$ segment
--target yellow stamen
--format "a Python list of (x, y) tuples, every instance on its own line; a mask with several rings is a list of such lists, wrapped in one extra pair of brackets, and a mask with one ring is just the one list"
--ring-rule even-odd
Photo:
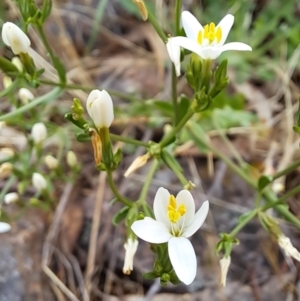
[(204, 30), (200, 30), (198, 33), (197, 40), (200, 45), (204, 44), (203, 43), (203, 40), (206, 39), (208, 40), (209, 44), (212, 44), (215, 40), (218, 44), (221, 41), (222, 37), (222, 29), (219, 27), (216, 28), (215, 24), (212, 21), (211, 23), (204, 26)]
[(170, 195), (169, 200), (169, 202), (167, 208), (167, 214), (168, 218), (172, 223), (176, 223), (180, 218), (182, 216), (186, 213), (186, 208), (184, 204), (180, 204), (177, 208), (176, 198), (172, 195)]

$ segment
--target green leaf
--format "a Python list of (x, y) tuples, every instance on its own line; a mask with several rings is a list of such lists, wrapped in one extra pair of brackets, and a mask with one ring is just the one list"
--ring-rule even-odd
[(144, 273), (143, 276), (144, 279), (151, 280), (159, 277), (158, 276), (156, 273), (152, 272), (147, 272), (149, 273)]
[(173, 118), (174, 114), (174, 110), (172, 104), (170, 102), (155, 100), (157, 101), (153, 101), (154, 106), (166, 116), (169, 117)]
[(44, 0), (43, 3), (42, 9), (41, 10), (42, 12), (41, 19), (40, 19), (42, 24), (43, 24), (50, 14), (51, 13), (52, 5), (52, 0)]
[(165, 149), (163, 149), (161, 153), (161, 157), (165, 164), (172, 170), (177, 170), (181, 172), (182, 172), (182, 169), (180, 165), (171, 153)]
[(190, 107), (190, 102), (189, 97), (188, 99), (185, 95), (181, 96), (180, 101), (178, 106), (179, 112), (179, 121), (185, 116), (188, 111), (188, 110)]
[(260, 177), (258, 181), (258, 187), (259, 191), (261, 191), (273, 181), (273, 177), (271, 176), (266, 176), (264, 175)]
[(117, 226), (121, 221), (125, 219), (129, 211), (130, 207), (124, 207), (114, 215), (112, 221), (115, 226)]
[[(210, 142), (205, 131), (204, 130), (200, 125), (200, 124), (194, 121), (190, 120), (188, 124), (188, 129), (185, 131), (184, 132), (185, 136), (189, 136), (189, 140), (193, 140), (198, 148), (205, 154), (209, 153), (210, 152), (209, 148), (207, 148), (206, 144), (209, 144)], [(205, 143), (201, 142), (201, 140), (204, 140)], [(197, 137), (202, 137), (199, 139), (197, 139)]]
[(64, 65), (63, 65), (58, 57), (54, 57), (53, 62), (54, 66), (58, 73), (61, 83), (66, 83), (66, 71)]
[(11, 63), (11, 61), (3, 57), (0, 57), (0, 67), (3, 71), (5, 73), (11, 76), (12, 75), (16, 75), (20, 72), (19, 71), (15, 65)]

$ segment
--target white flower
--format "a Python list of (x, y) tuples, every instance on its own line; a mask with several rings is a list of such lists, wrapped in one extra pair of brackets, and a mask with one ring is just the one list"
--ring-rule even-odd
[(12, 193), (7, 193), (4, 197), (4, 203), (7, 204), (13, 203), (19, 200), (19, 196), (18, 193), (14, 192), (10, 192)]
[(138, 244), (138, 240), (136, 239), (128, 238), (126, 243), (124, 245), (125, 251), (125, 257), (123, 269), (123, 273), (127, 275), (130, 275), (132, 270), (133, 270), (133, 262), (134, 256), (137, 250)]
[(20, 100), (24, 105), (26, 104), (33, 99), (34, 99), (34, 96), (31, 91), (25, 88), (21, 88), (18, 93), (18, 96)]
[(7, 223), (3, 222), (0, 222), (0, 233), (4, 233), (9, 231), (11, 230), (11, 226)]
[(300, 254), (298, 250), (293, 246), (289, 238), (282, 234), (278, 238), (278, 243), (281, 248), (282, 248), (285, 253), (286, 256), (288, 257), (292, 257), (298, 261), (300, 261)]
[(13, 23), (9, 22), (5, 22), (2, 28), (2, 39), (5, 44), (10, 47), (11, 47), (12, 51), (17, 55), (21, 53), (27, 53), (31, 43), (28, 37), (18, 26)]
[(35, 144), (39, 144), (40, 143), (44, 140), (46, 139), (47, 135), (47, 130), (44, 124), (45, 123), (35, 123), (32, 128), (31, 133), (32, 139), (34, 140)]
[(194, 200), (191, 194), (188, 190), (183, 190), (179, 192), (176, 198), (165, 189), (161, 187), (157, 192), (154, 201), (153, 209), (156, 220), (151, 218), (147, 217), (142, 220), (134, 222), (131, 228), (136, 235), (147, 242), (159, 244), (168, 242), (168, 251), (170, 260), (175, 271), (179, 279), (188, 286), (193, 281), (196, 275), (197, 264), (195, 252), (191, 243), (187, 238), (191, 236), (201, 227), (205, 220), (209, 209), (209, 202), (205, 201), (195, 215), (195, 205)]
[(228, 271), (231, 261), (231, 257), (229, 256), (224, 256), (220, 261), (221, 274), (221, 278), (220, 282), (221, 286), (225, 287), (226, 285), (226, 280)]
[(75, 167), (78, 163), (76, 155), (73, 151), (68, 151), (67, 154), (67, 163), (69, 166), (70, 167)]
[(108, 128), (111, 124), (114, 118), (113, 105), (112, 99), (111, 97), (106, 90), (94, 90), (89, 94), (86, 105), (88, 113), (92, 119), (94, 123), (97, 128), (107, 127)]
[(208, 24), (203, 27), (193, 15), (187, 11), (183, 11), (182, 14), (182, 24), (185, 31), (187, 37), (174, 37), (173, 42), (182, 47), (198, 54), (201, 58), (206, 59), (216, 59), (222, 52), (230, 50), (247, 51), (251, 51), (252, 49), (249, 45), (239, 42), (235, 42), (224, 44), (226, 40), (230, 30), (234, 22), (234, 16), (229, 14), (224, 17), (217, 26), (213, 23)]
[(47, 165), (47, 167), (51, 170), (57, 169), (59, 163), (57, 159), (54, 157), (50, 155), (47, 155), (44, 160), (46, 165)]
[(32, 177), (32, 181), (33, 185), (38, 192), (41, 192), (46, 189), (47, 185), (47, 182), (45, 178), (40, 174), (35, 172), (36, 173), (33, 173)]
[(176, 75), (179, 76), (180, 74), (180, 46), (173, 41), (174, 38), (170, 37), (172, 38), (168, 38), (168, 42), (166, 44), (167, 49), (169, 56), (171, 60), (174, 64), (176, 72)]

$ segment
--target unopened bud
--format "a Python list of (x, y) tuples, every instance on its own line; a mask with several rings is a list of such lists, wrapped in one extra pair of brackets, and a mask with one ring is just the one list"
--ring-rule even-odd
[(221, 277), (220, 282), (221, 286), (225, 287), (226, 285), (227, 274), (228, 272), (231, 261), (231, 257), (229, 256), (224, 256), (220, 261)]
[(54, 157), (50, 155), (47, 155), (44, 160), (46, 165), (47, 165), (47, 167), (51, 170), (57, 169), (58, 165), (58, 160)]
[(134, 160), (125, 173), (124, 176), (127, 177), (132, 173), (140, 168), (146, 164), (148, 160), (151, 156), (148, 152), (147, 154), (138, 157)]
[(143, 20), (146, 21), (148, 18), (148, 11), (145, 5), (143, 0), (132, 0), (138, 7), (139, 10)]
[(4, 203), (6, 204), (10, 204), (18, 201), (19, 200), (19, 196), (18, 193), (14, 192), (10, 192), (12, 193), (7, 193), (4, 197)]
[(18, 96), (22, 104), (24, 104), (24, 105), (28, 103), (33, 99), (34, 99), (34, 96), (31, 91), (25, 88), (21, 88), (18, 93)]
[(13, 57), (11, 61), (13, 65), (15, 65), (20, 72), (24, 71), (23, 70), (23, 65), (21, 61), (18, 57)]
[(9, 159), (14, 156), (14, 152), (13, 149), (6, 147), (2, 148), (0, 150), (0, 160), (4, 161)]
[(7, 223), (3, 222), (0, 222), (0, 233), (4, 233), (9, 231), (11, 230), (11, 226)]
[(33, 173), (32, 177), (32, 181), (33, 185), (38, 192), (41, 192), (47, 188), (47, 183), (46, 179), (40, 174), (38, 173)]
[(46, 139), (47, 135), (47, 130), (44, 124), (45, 123), (37, 123), (33, 125), (31, 133), (32, 139), (34, 140), (35, 144), (39, 144), (40, 143), (44, 140)]
[(281, 248), (284, 252), (287, 257), (292, 257), (298, 261), (300, 261), (300, 254), (298, 250), (293, 246), (289, 238), (282, 234), (278, 238), (278, 243)]
[(138, 246), (138, 240), (136, 239), (128, 238), (126, 243), (124, 244), (125, 252), (125, 257), (123, 269), (123, 273), (127, 275), (131, 274), (131, 272), (133, 269), (133, 264), (134, 256), (137, 250)]
[(0, 165), (0, 179), (2, 179), (8, 177), (10, 175), (13, 168), (13, 165), (11, 163), (7, 162), (6, 162)]
[(12, 80), (11, 78), (7, 76), (3, 76), (3, 85), (5, 89), (6, 89), (12, 85)]
[(78, 163), (76, 154), (72, 151), (68, 151), (67, 154), (67, 163), (69, 166), (70, 167), (75, 167)]

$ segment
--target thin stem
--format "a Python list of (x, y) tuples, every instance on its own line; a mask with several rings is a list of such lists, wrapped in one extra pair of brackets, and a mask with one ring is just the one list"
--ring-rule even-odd
[(165, 44), (167, 41), (167, 37), (158, 23), (156, 17), (154, 17), (150, 10), (147, 7), (148, 13), (148, 18), (155, 30), (160, 37)]
[(278, 172), (274, 174), (273, 179), (273, 181), (279, 178), (284, 175), (285, 175), (294, 170), (298, 167), (300, 166), (300, 160), (297, 161), (290, 165), (286, 168), (281, 171)]
[(63, 91), (60, 87), (56, 87), (48, 93), (36, 98), (29, 103), (15, 110), (1, 116), (0, 117), (0, 121), (4, 121), (8, 119), (16, 116), (28, 111), (33, 108), (42, 103), (44, 103), (52, 101), (56, 99), (60, 96)]
[(18, 78), (17, 78), (11, 85), (0, 92), (0, 97), (3, 97), (9, 94), (14, 91), (14, 90), (18, 85), (20, 81)]
[[(6, 181), (5, 185), (2, 189), (0, 193), (0, 206), (3, 203), (4, 199), (4, 197), (9, 190), (16, 180), (16, 177), (13, 175), (11, 175), (9, 179)], [(1, 209), (0, 211), (1, 213)]]
[[(60, 86), (66, 89), (74, 90), (91, 91), (95, 89), (95, 87), (91, 86), (84, 86), (76, 84), (65, 83), (60, 83), (54, 82), (47, 80), (40, 79), (39, 81), (44, 84), (52, 86)], [(141, 102), (142, 100), (143, 99), (136, 98), (130, 95), (120, 92), (113, 90), (108, 89), (107, 92), (112, 95), (118, 97), (132, 101)]]
[(254, 209), (256, 210), (251, 211), (239, 224), (228, 234), (233, 238), (234, 238), (243, 227), (244, 227), (257, 215), (258, 211), (258, 210)]
[(182, 4), (182, 0), (176, 0), (175, 9), (175, 34), (177, 37), (180, 33), (180, 17)]
[(179, 120), (178, 102), (177, 87), (177, 77), (175, 67), (173, 63), (172, 65), (172, 100), (174, 112), (174, 115), (173, 126), (176, 126)]
[(115, 184), (112, 176), (112, 172), (111, 171), (107, 171), (107, 176), (108, 182), (112, 191), (113, 192), (115, 196), (118, 200), (119, 201), (125, 205), (129, 207), (132, 207), (133, 205), (133, 203), (128, 199), (124, 197), (119, 193), (117, 188)]
[(194, 114), (194, 112), (191, 108), (186, 114), (179, 122), (175, 127), (164, 136), (159, 144), (162, 149), (164, 147), (171, 143), (172, 140), (175, 136), (183, 127)]
[(111, 140), (115, 141), (119, 141), (134, 145), (139, 146), (145, 147), (147, 148), (149, 147), (149, 143), (148, 143), (141, 141), (126, 137), (110, 133), (110, 136)]

